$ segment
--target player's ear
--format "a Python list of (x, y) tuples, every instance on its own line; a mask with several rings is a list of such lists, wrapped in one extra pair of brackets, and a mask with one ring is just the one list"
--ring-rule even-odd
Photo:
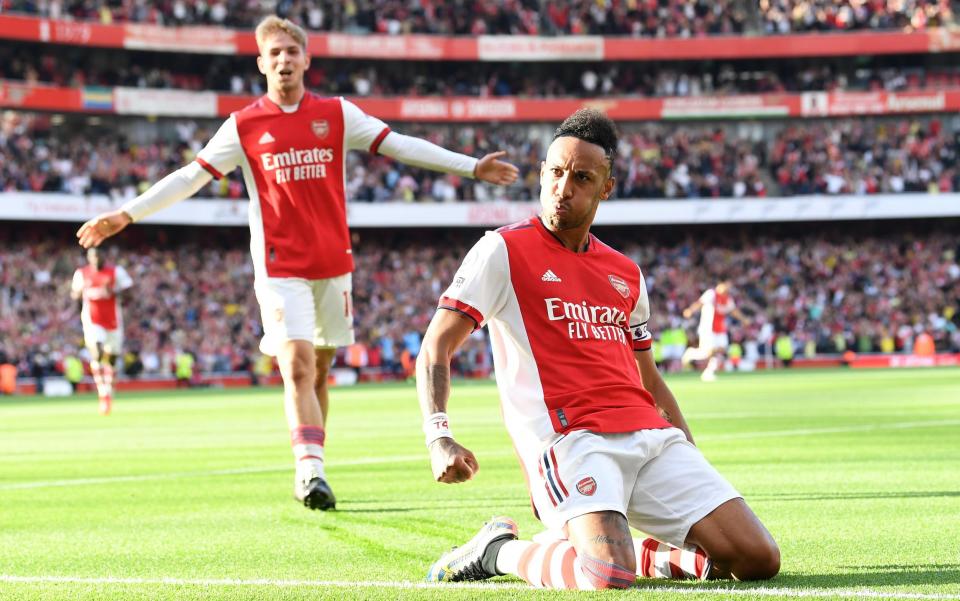
[(257, 64), (259, 72), (264, 75), (267, 73), (263, 63), (263, 56), (258, 54), (257, 59)]
[(311, 58), (310, 54), (306, 52), (306, 49), (304, 49), (305, 64), (304, 71), (308, 71), (310, 67), (311, 62)]
[(610, 176), (605, 181), (603, 184), (600, 196), (601, 200), (607, 200), (613, 192), (616, 181), (614, 177)]

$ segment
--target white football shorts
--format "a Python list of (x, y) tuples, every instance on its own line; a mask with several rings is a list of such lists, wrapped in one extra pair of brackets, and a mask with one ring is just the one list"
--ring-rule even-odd
[(679, 547), (684, 545), (691, 527), (723, 503), (741, 496), (735, 488), (713, 468), (698, 449), (688, 442), (680, 428), (642, 430), (620, 434), (602, 434), (581, 430), (558, 436), (540, 453), (538, 478), (530, 478), (531, 494), (540, 519), (548, 529), (559, 530), (571, 519), (592, 512), (615, 511), (625, 516), (631, 526), (660, 541)]
[(255, 293), (260, 306), (264, 335), (259, 348), (266, 355), (276, 356), (282, 343), (289, 340), (305, 340), (320, 348), (333, 348), (354, 344), (352, 301), (352, 274), (348, 273), (334, 278), (315, 280), (296, 278), (262, 278), (254, 283)]
[(710, 331), (699, 334), (699, 338), (698, 349), (708, 356), (715, 350), (726, 350), (729, 345), (729, 337), (727, 332), (714, 332)]
[(101, 345), (104, 353), (116, 356), (120, 354), (123, 343), (123, 333), (121, 328), (109, 330), (101, 326), (88, 322), (82, 322), (85, 345), (96, 358), (98, 350), (98, 345)]

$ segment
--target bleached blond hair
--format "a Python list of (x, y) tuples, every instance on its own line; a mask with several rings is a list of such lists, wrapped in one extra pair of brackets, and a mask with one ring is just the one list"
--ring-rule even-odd
[(255, 31), (255, 35), (258, 47), (261, 49), (267, 37), (279, 33), (285, 33), (289, 35), (306, 51), (307, 45), (307, 36), (305, 31), (299, 26), (287, 19), (282, 19), (274, 15), (270, 15), (262, 20), (257, 26)]

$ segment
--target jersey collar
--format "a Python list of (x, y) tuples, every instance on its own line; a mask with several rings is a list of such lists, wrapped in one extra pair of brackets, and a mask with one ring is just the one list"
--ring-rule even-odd
[(575, 252), (567, 248), (556, 234), (547, 228), (543, 223), (540, 217), (536, 216), (531, 219), (536, 229), (548, 244), (559, 246), (562, 250), (575, 255), (583, 255), (593, 252), (595, 247), (593, 234), (588, 232), (587, 242), (582, 252)]

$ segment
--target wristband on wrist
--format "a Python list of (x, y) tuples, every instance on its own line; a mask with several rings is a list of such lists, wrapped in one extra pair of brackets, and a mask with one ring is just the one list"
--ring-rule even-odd
[(448, 438), (453, 439), (452, 433), (449, 427), (449, 422), (447, 414), (442, 412), (438, 412), (431, 415), (424, 420), (423, 425), (423, 431), (425, 435), (425, 442), (428, 447), (435, 441), (440, 438)]

